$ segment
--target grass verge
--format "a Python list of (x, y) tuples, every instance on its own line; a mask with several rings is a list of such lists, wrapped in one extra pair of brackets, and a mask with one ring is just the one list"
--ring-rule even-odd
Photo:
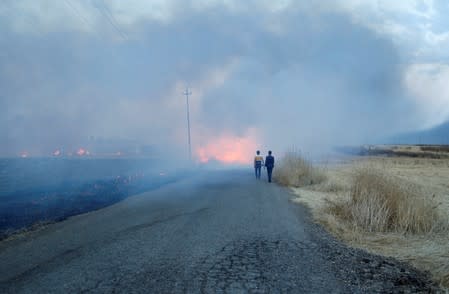
[[(393, 257), (410, 263), (419, 269), (430, 272), (434, 280), (444, 289), (449, 292), (449, 226), (446, 207), (449, 203), (449, 186), (445, 175), (449, 173), (449, 161), (428, 159), (417, 162), (407, 159), (377, 158), (368, 160), (370, 165), (349, 162), (329, 167), (323, 172), (321, 183), (293, 188), (298, 197), (295, 201), (303, 203), (310, 207), (315, 219), (335, 236), (354, 247), (361, 248), (373, 253)], [(284, 181), (279, 181), (280, 184), (293, 187), (297, 186)], [(296, 170), (290, 167), (291, 172)]]
[(327, 208), (329, 213), (334, 215), (352, 226), (354, 230), (372, 232), (390, 232), (418, 234), (444, 231), (446, 228), (436, 204), (430, 199), (421, 196), (419, 187), (372, 167), (363, 167), (357, 169), (354, 173), (351, 186), (348, 195), (345, 199), (337, 201), (329, 200)]
[(296, 150), (292, 150), (287, 152), (286, 152), (277, 165), (276, 172), (273, 177), (275, 181), (284, 186), (300, 187), (309, 185), (318, 184), (326, 180), (325, 172), (319, 168), (315, 167), (310, 161), (303, 157), (300, 151)]

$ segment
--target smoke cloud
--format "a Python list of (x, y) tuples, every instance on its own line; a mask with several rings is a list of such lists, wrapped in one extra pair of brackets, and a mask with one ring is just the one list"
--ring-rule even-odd
[[(74, 150), (92, 138), (132, 140), (184, 158), (187, 154), (186, 99), (182, 93), (187, 85), (191, 90), (190, 111), (193, 151), (199, 160), (227, 158), (224, 154), (233, 154), (232, 146), (239, 146), (237, 162), (254, 148), (271, 149), (278, 153), (293, 145), (310, 152), (327, 150), (334, 145), (374, 142), (400, 131), (427, 126), (433, 113), (427, 107), (425, 114), (420, 108), (424, 91), (412, 87), (417, 65), (411, 66), (410, 55), (396, 40), (375, 26), (360, 22), (346, 7), (336, 2), (322, 1), (320, 6), (287, 2), (276, 6), (268, 2), (251, 1), (245, 4), (231, 1), (134, 1), (62, 1), (58, 4), (46, 1), (3, 1), (0, 5), (0, 89), (0, 156), (16, 155), (25, 150), (31, 154), (46, 155), (58, 148)], [(425, 77), (419, 76), (420, 81), (426, 81)]]

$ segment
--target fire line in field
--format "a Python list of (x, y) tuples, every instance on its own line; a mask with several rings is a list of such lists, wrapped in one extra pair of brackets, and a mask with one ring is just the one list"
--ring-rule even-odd
[(225, 164), (249, 164), (252, 160), (252, 155), (257, 148), (257, 140), (253, 136), (241, 137), (229, 134), (226, 134), (208, 141), (207, 143), (196, 149), (196, 155), (200, 163), (207, 163), (211, 161), (218, 161)]

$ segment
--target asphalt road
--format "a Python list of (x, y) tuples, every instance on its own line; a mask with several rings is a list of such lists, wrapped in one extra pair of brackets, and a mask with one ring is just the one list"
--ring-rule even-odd
[(207, 293), (225, 292), (230, 293), (261, 292), (323, 293), (392, 292), (396, 289), (414, 292), (422, 290), (428, 292), (428, 281), (405, 265), (345, 247), (311, 222), (307, 210), (289, 201), (291, 196), (286, 189), (255, 179), (250, 171), (217, 171), (201, 174), (178, 183), (166, 186), (158, 190), (134, 196), (107, 208), (71, 218), (63, 222), (54, 224), (37, 231), (0, 243), (0, 293), (79, 293), (84, 292), (107, 293), (176, 293), (180, 292)]

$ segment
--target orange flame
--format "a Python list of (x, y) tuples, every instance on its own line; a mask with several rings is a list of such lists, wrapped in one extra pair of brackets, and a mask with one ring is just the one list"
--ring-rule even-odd
[(223, 135), (213, 141), (207, 143), (207, 144), (196, 149), (196, 154), (200, 163), (206, 163), (211, 160), (215, 160), (227, 164), (248, 164), (252, 162), (252, 157), (257, 147), (256, 140), (252, 136), (244, 137), (244, 138), (231, 135)]
[(89, 155), (89, 153), (86, 149), (82, 148), (79, 148), (76, 152), (77, 155), (80, 156)]

